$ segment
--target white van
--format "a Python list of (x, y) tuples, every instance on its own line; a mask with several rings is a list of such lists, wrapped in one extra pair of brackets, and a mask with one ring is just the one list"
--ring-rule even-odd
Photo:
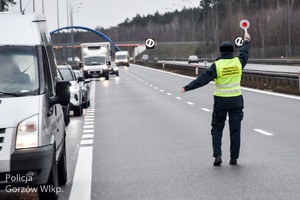
[(117, 66), (121, 66), (123, 65), (129, 67), (129, 55), (128, 51), (119, 51), (115, 53), (115, 62)]
[(109, 80), (109, 73), (111, 61), (109, 60), (111, 59), (110, 52), (109, 47), (110, 49), (110, 43), (82, 43), (81, 46), (82, 59), (82, 63), (80, 63), (80, 67), (83, 67), (84, 77), (86, 78), (90, 78), (105, 77), (106, 80)]
[[(50, 36), (47, 27), (45, 15), (39, 14), (15, 14), (2, 12), (0, 15), (0, 25), (1, 29), (0, 36), (0, 189), (8, 191), (17, 191), (13, 188), (20, 187), (27, 187), (38, 190), (39, 199), (57, 199), (58, 186), (66, 184), (67, 178), (64, 114), (63, 115), (62, 105), (68, 105), (70, 98), (70, 83), (67, 81), (58, 82), (57, 69)], [(55, 190), (44, 191), (44, 187), (54, 188)]]

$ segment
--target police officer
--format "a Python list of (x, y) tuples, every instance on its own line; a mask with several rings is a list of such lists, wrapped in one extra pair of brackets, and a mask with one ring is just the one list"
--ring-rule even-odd
[(229, 117), (230, 137), (231, 144), (230, 149), (231, 156), (230, 163), (232, 165), (236, 165), (239, 157), (240, 146), (241, 122), (243, 118), (243, 112), (244, 104), (240, 86), (242, 71), (247, 63), (250, 37), (248, 33), (244, 35), (244, 42), (238, 57), (233, 56), (234, 47), (228, 42), (224, 42), (220, 47), (221, 56), (217, 60), (210, 68), (206, 70), (187, 86), (183, 87), (181, 93), (183, 93), (204, 86), (214, 79), (215, 79), (214, 104), (212, 118), (212, 130), (211, 130), (213, 149), (213, 156), (215, 157), (214, 166), (220, 166), (222, 162), (222, 153), (221, 148), (223, 130), (228, 112)]

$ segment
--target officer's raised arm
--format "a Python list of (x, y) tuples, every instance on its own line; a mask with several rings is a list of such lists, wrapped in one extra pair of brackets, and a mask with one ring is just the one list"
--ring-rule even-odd
[(243, 70), (246, 65), (249, 57), (249, 42), (251, 39), (249, 34), (247, 33), (245, 33), (244, 38), (244, 42), (242, 47), (240, 51), (239, 58), (240, 61), (242, 65)]

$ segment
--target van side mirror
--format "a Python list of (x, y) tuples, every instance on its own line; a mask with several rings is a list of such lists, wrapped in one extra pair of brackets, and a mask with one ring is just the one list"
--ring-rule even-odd
[(86, 79), (85, 78), (84, 83), (90, 83), (92, 81), (90, 79)]
[(81, 68), (84, 66), (83, 62), (80, 62), (79, 64), (79, 68), (80, 66)]
[(77, 78), (79, 79), (77, 81), (79, 82), (77, 83), (82, 82), (85, 80), (85, 77), (81, 76)]
[(111, 62), (109, 61), (106, 63), (109, 65), (111, 65)]
[(56, 104), (61, 104), (62, 106), (67, 105), (69, 104), (70, 100), (70, 87), (71, 85), (69, 81), (58, 81), (56, 85), (56, 93), (55, 97), (51, 98), (49, 103), (50, 105), (50, 107)]

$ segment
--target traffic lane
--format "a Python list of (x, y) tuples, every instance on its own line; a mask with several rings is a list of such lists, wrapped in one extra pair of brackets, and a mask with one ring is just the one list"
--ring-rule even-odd
[[(268, 71), (273, 72), (277, 72), (294, 73), (299, 73), (299, 66), (280, 65), (275, 65), (257, 64), (247, 64), (245, 69), (248, 70)], [(188, 64), (187, 61), (165, 61), (165, 63), (175, 64), (187, 66), (194, 66), (198, 65), (201, 66), (205, 66), (204, 62), (194, 63), (192, 63)], [(208, 68), (214, 63), (208, 62), (207, 62), (206, 65), (207, 69)], [(162, 61), (158, 61), (161, 63), (162, 63)]]
[[(287, 137), (291, 139), (300, 138), (296, 130), (300, 130), (300, 124), (298, 123), (299, 113), (294, 111), (300, 109), (300, 105), (299, 103), (300, 97), (295, 97), (299, 99), (286, 98), (281, 96), (294, 97), (290, 95), (283, 95), (275, 93), (269, 93), (262, 91), (244, 88), (242, 88), (245, 104), (245, 114), (244, 123), (250, 123), (253, 127), (251, 132), (255, 129), (265, 129), (275, 133), (283, 138), (283, 137)], [(192, 102), (201, 108), (207, 108), (212, 111), (213, 107), (213, 98), (214, 84), (209, 84), (195, 91), (190, 91), (184, 94), (179, 94), (181, 88), (191, 82), (194, 78), (171, 74), (161, 71), (136, 65), (132, 65), (131, 69), (127, 69), (127, 72), (138, 78), (147, 83), (155, 85), (158, 89), (163, 88), (164, 92), (173, 94), (173, 95), (181, 97), (183, 102)]]
[[(175, 100), (144, 84), (137, 80), (132, 80), (132, 76), (121, 71), (120, 82), (115, 85), (111, 80), (109, 85), (96, 85), (99, 91), (96, 104), (101, 108), (97, 112), (95, 130), (98, 130), (95, 136), (92, 195), (93, 199), (197, 199), (239, 199), (243, 198), (250, 199), (282, 199), (282, 197), (298, 197), (296, 192), (298, 185), (290, 186), (289, 181), (294, 183), (294, 179), (289, 176), (297, 171), (284, 171), (281, 164), (279, 168), (275, 163), (264, 162), (269, 156), (280, 161), (280, 156), (270, 153), (266, 146), (270, 139), (262, 135), (250, 133), (246, 130), (252, 130), (247, 125), (242, 128), (247, 131), (243, 134), (241, 158), (238, 166), (229, 166), (229, 136), (227, 123), (224, 131), (223, 146), (223, 167), (219, 168), (212, 167), (212, 155), (210, 131), (210, 113), (198, 112), (194, 107)], [(276, 144), (279, 150), (281, 144)]]
[[(66, 151), (67, 155), (68, 181), (66, 185), (65, 186), (61, 186), (62, 191), (59, 195), (59, 199), (66, 200), (68, 199), (72, 183), (74, 173), (74, 169), (76, 165), (77, 157), (82, 130), (83, 120), (84, 116), (79, 116), (81, 117), (73, 117), (69, 118), (71, 119), (69, 124), (66, 128)], [(0, 191), (0, 199), (3, 200), (38, 200), (38, 196), (36, 192), (25, 193), (19, 192), (21, 193), (9, 193), (4, 190)]]

